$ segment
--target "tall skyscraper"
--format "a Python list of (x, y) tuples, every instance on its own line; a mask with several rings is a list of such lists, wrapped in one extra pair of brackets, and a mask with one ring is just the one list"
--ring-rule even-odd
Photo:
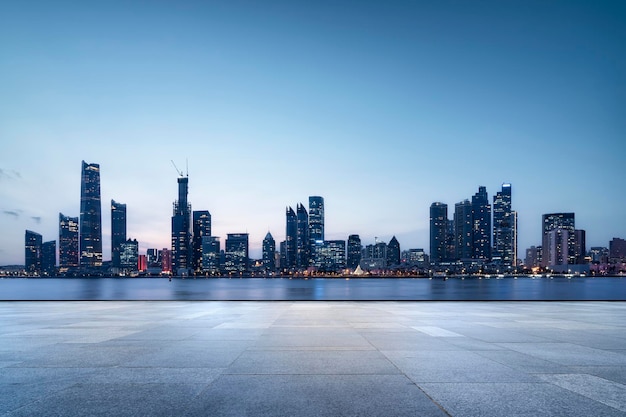
[(493, 213), (493, 236), (492, 259), (494, 262), (504, 266), (514, 266), (516, 262), (516, 252), (517, 254), (516, 241), (517, 228), (516, 221), (516, 214), (512, 209), (512, 203), (511, 184), (505, 183), (502, 187), (501, 191), (494, 196)]
[(120, 253), (122, 243), (126, 242), (127, 238), (127, 217), (126, 204), (118, 203), (111, 199), (111, 264), (113, 268), (121, 268)]
[(268, 231), (262, 243), (262, 256), (263, 266), (266, 271), (273, 272), (276, 270), (275, 259), (276, 246), (275, 241), (273, 237), (269, 231)]
[(455, 241), (455, 259), (459, 260), (464, 259), (471, 259), (473, 256), (473, 233), (472, 210), (472, 205), (469, 200), (465, 200), (456, 204), (455, 205), (454, 219)]
[(357, 234), (349, 235), (347, 245), (347, 268), (354, 269), (360, 264), (362, 247), (360, 236)]
[(286, 212), (286, 229), (285, 252), (285, 264), (280, 267), (284, 269), (295, 268), (296, 264), (296, 257), (297, 249), (296, 251), (297, 233), (297, 218), (295, 213), (291, 207), (287, 207)]
[(473, 253), (472, 258), (486, 261), (490, 260), (491, 256), (491, 207), (485, 186), (480, 186), (478, 191), (472, 198), (472, 223)]
[(204, 236), (202, 239), (202, 271), (210, 274), (215, 275), (219, 273), (221, 268), (220, 261), (221, 258), (220, 253), (220, 242), (219, 237), (215, 236)]
[(401, 251), (399, 242), (394, 235), (387, 246), (387, 266), (400, 265), (400, 255)]
[(586, 230), (576, 229), (575, 232), (575, 240), (574, 244), (575, 256), (576, 257), (575, 262), (577, 264), (584, 264), (586, 255)]
[(100, 178), (100, 171), (99, 164), (88, 164), (82, 161), (81, 194), (80, 217), (80, 263), (81, 267), (86, 268), (100, 267), (102, 264), (102, 230), (101, 207)]
[(309, 196), (309, 220), (308, 218), (309, 225), (309, 235), (310, 243), (309, 252), (312, 262), (314, 261), (315, 247), (315, 243), (325, 239), (324, 232), (324, 199), (320, 196)]
[[(575, 264), (575, 213), (550, 213), (542, 215), (542, 245), (543, 251), (542, 266), (547, 267), (551, 265)], [(557, 229), (563, 229), (566, 233), (559, 232), (558, 235), (549, 236), (549, 233)], [(564, 237), (566, 240), (566, 245), (561, 244)], [(563, 263), (552, 263), (557, 261)]]
[(447, 204), (439, 202), (433, 202), (430, 207), (430, 260), (435, 263), (445, 261), (448, 257), (446, 249), (447, 246), (446, 241), (448, 225), (448, 209)]
[(51, 241), (43, 242), (42, 246), (41, 257), (41, 269), (42, 275), (48, 276), (52, 276), (56, 275), (56, 239)]
[(193, 267), (196, 272), (199, 272), (203, 270), (202, 259), (203, 238), (211, 236), (211, 215), (209, 211), (205, 210), (203, 211), (193, 211), (193, 253), (192, 257)]
[(25, 270), (28, 275), (32, 274), (37, 275), (41, 274), (41, 262), (42, 242), (42, 238), (41, 234), (26, 229), (25, 234)]
[(243, 273), (248, 271), (249, 267), (249, 241), (247, 233), (238, 233), (236, 234), (227, 234), (225, 245), (225, 261), (224, 270), (228, 273)]
[(59, 212), (59, 264), (60, 272), (67, 272), (68, 269), (79, 267), (79, 218), (66, 216)]
[(301, 268), (307, 268), (309, 265), (309, 258), (310, 248), (308, 216), (307, 210), (302, 204), (298, 204), (296, 212), (297, 213), (296, 222), (297, 227), (296, 240), (296, 267)]
[(191, 259), (191, 204), (188, 203), (188, 177), (178, 177), (178, 200), (173, 203), (172, 230), (171, 240), (172, 244), (171, 257), (172, 255), (172, 272), (175, 274), (188, 274), (189, 270), (192, 266)]

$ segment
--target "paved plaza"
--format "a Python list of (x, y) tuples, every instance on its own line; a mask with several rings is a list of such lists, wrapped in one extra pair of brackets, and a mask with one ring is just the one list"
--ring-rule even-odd
[(616, 302), (115, 302), (0, 302), (0, 416), (420, 416), (626, 416), (626, 303)]

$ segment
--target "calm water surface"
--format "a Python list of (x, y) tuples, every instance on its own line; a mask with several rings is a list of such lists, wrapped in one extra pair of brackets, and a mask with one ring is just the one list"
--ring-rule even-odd
[(370, 300), (495, 300), (533, 300), (537, 301), (556, 300), (582, 301), (587, 300), (626, 301), (626, 277), (579, 278), (507, 278), (452, 278), (445, 280), (416, 278), (412, 279), (342, 279), (330, 278), (298, 279), (276, 278), (272, 279), (252, 278), (237, 279), (219, 278), (174, 279), (160, 278), (25, 278), (0, 279), (0, 300), (6, 301), (15, 300), (252, 300), (256, 301), (285, 300), (343, 300), (347, 301)]

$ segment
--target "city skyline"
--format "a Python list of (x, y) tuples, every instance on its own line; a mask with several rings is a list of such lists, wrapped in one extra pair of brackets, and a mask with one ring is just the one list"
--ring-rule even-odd
[[(208, 210), (212, 217), (212, 233), (224, 240), (229, 233), (249, 233), (251, 257), (260, 259), (262, 240), (269, 230), (277, 243), (284, 239), (284, 206), (306, 204), (308, 196), (324, 196), (325, 240), (345, 239), (358, 233), (364, 245), (396, 236), (402, 248), (429, 248), (429, 206), (438, 200), (452, 207), (485, 186), (490, 203), (503, 182), (513, 184), (513, 206), (518, 215), (520, 255), (527, 247), (541, 245), (543, 213), (575, 212), (577, 228), (586, 230), (587, 247), (606, 246), (613, 237), (626, 237), (622, 160), (625, 133), (626, 37), (624, 6), (613, 3), (575, 4), (560, 2), (453, 4), (380, 4), (375, 2), (298, 5), (277, 3), (261, 6), (234, 4), (212, 6), (191, 2), (184, 6), (121, 4), (80, 5), (36, 3), (7, 5), (0, 17), (0, 46), (5, 53), (0, 65), (0, 230), (0, 264), (22, 264), (24, 230), (35, 230), (46, 241), (58, 238), (58, 213), (79, 218), (80, 181), (78, 161), (100, 164), (101, 202), (115, 200), (127, 205), (128, 237), (139, 240), (141, 254), (148, 248), (170, 248), (170, 227), (177, 175), (169, 160), (190, 168), (189, 200), (195, 210)], [(110, 212), (103, 206), (101, 243), (104, 260), (111, 258)]]

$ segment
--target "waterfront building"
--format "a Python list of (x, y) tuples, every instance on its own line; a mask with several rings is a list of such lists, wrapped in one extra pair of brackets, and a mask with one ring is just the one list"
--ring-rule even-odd
[(400, 265), (400, 245), (398, 241), (394, 235), (387, 245), (387, 251), (386, 255), (387, 259), (387, 265), (388, 267), (392, 266), (396, 266)]
[(310, 252), (309, 227), (308, 216), (307, 211), (303, 204), (298, 204), (296, 211), (296, 267), (300, 269), (305, 269), (309, 266)]
[(296, 264), (296, 257), (297, 249), (296, 251), (297, 233), (297, 219), (296, 215), (294, 211), (291, 207), (287, 207), (286, 212), (286, 232), (284, 266), (281, 262), (281, 268), (286, 269), (295, 268)]
[(25, 270), (28, 275), (41, 275), (41, 263), (42, 241), (42, 235), (38, 233), (29, 230), (25, 230)]
[[(542, 215), (542, 240), (543, 254), (542, 267), (549, 267), (554, 260), (562, 258), (563, 252), (567, 252), (567, 259), (563, 261), (566, 264), (575, 264), (575, 213), (550, 213)], [(564, 236), (562, 232), (557, 236), (549, 237), (549, 233), (557, 229), (562, 229), (567, 232), (566, 236), (567, 240), (567, 248), (561, 248), (558, 253), (554, 252), (559, 246), (555, 246), (556, 238)]]
[(219, 274), (221, 265), (220, 262), (221, 258), (220, 254), (221, 250), (219, 237), (215, 236), (204, 236), (202, 239), (202, 272), (214, 275)]
[(455, 240), (455, 260), (467, 259), (471, 259), (474, 253), (473, 248), (473, 238), (472, 205), (468, 199), (455, 204), (454, 220)]
[(160, 251), (155, 248), (148, 248), (146, 252), (147, 260), (147, 264), (148, 268), (150, 268), (161, 267), (161, 251)]
[(56, 239), (51, 241), (43, 242), (42, 246), (41, 255), (41, 271), (42, 275), (47, 276), (56, 276)]
[(493, 203), (493, 235), (492, 260), (497, 264), (508, 267), (515, 266), (517, 262), (517, 213), (512, 210), (512, 201), (511, 184), (503, 183), (500, 191), (494, 196)]
[(99, 164), (89, 164), (82, 160), (81, 193), (80, 216), (80, 264), (82, 268), (89, 268), (100, 267), (102, 264), (102, 230), (101, 207), (100, 178), (100, 169)]
[(224, 271), (228, 273), (246, 273), (249, 269), (249, 237), (247, 233), (238, 233), (234, 234), (227, 234), (225, 245), (225, 256)]
[(358, 234), (349, 235), (347, 243), (347, 268), (354, 269), (360, 264), (362, 247), (361, 240)]
[(319, 271), (326, 272), (337, 272), (346, 267), (346, 240), (330, 240), (328, 241), (317, 241), (316, 248), (317, 257), (315, 261), (315, 265)]
[(283, 270), (287, 268), (287, 263), (286, 258), (287, 260), (286, 250), (287, 244), (286, 246), (286, 241), (281, 241), (279, 245), (279, 260), (277, 266), (279, 269)]
[(387, 266), (387, 243), (380, 241), (376, 238), (376, 243), (374, 244), (366, 245), (362, 252), (361, 261), (360, 263), (361, 269), (369, 271), (385, 269)]
[(191, 205), (188, 201), (188, 183), (189, 177), (178, 177), (178, 199), (173, 204), (173, 215), (171, 221), (171, 242), (172, 272), (178, 275), (187, 275), (192, 266), (191, 259)]
[(160, 257), (161, 261), (161, 269), (162, 273), (164, 273), (168, 274), (172, 273), (172, 255), (171, 250), (167, 248), (164, 248), (160, 251), (161, 253)]
[(120, 248), (120, 268), (122, 272), (127, 273), (132, 273), (138, 271), (138, 241), (136, 240), (127, 239), (125, 242), (121, 243)]
[(569, 264), (569, 259), (573, 258), (570, 254), (570, 250), (573, 246), (569, 245), (570, 237), (573, 233), (565, 228), (559, 227), (548, 231), (545, 241), (547, 246), (543, 246), (548, 250), (546, 251), (547, 259), (543, 262), (547, 262), (547, 266), (552, 269), (559, 269), (560, 272), (563, 268), (557, 268), (557, 266), (565, 266)]
[(194, 271), (199, 272), (203, 271), (203, 237), (211, 237), (211, 215), (209, 211), (204, 210), (202, 211), (193, 211), (192, 252), (192, 263)]
[(532, 246), (526, 250), (526, 255), (524, 264), (526, 268), (532, 268), (537, 267), (541, 265), (542, 246)]
[(138, 268), (139, 272), (145, 272), (147, 269), (147, 256), (143, 254), (142, 254), (138, 256)]
[(68, 269), (73, 268), (77, 268), (79, 265), (79, 218), (66, 216), (59, 212), (59, 271), (62, 273), (67, 272)]
[(408, 266), (414, 266), (422, 268), (427, 266), (428, 262), (428, 257), (423, 248), (415, 248), (413, 249), (409, 249), (403, 252), (403, 263)]
[(127, 215), (126, 204), (118, 203), (111, 199), (111, 264), (113, 268), (119, 268), (121, 264), (120, 258), (121, 244), (127, 241)]
[[(608, 264), (609, 260), (609, 255), (610, 253), (609, 248), (603, 247), (591, 247), (589, 253), (592, 262), (596, 264)], [(626, 249), (626, 245), (624, 248)], [(626, 254), (626, 250), (624, 253)]]
[(430, 205), (430, 257), (431, 261), (436, 263), (445, 261), (448, 259), (447, 250), (448, 222), (448, 208), (446, 203), (435, 202)]
[(472, 198), (472, 258), (487, 261), (491, 258), (491, 208), (485, 186), (479, 186), (479, 190)]
[(574, 241), (574, 248), (575, 264), (584, 264), (586, 255), (586, 231), (579, 229), (575, 229), (574, 234), (575, 234)]
[(263, 267), (266, 271), (271, 272), (275, 272), (276, 268), (275, 256), (276, 248), (275, 240), (269, 231), (268, 231), (262, 243), (262, 257)]
[(609, 243), (609, 257), (612, 262), (626, 262), (626, 240), (624, 239), (614, 237)]
[(315, 243), (318, 241), (322, 241), (325, 239), (324, 228), (324, 199), (320, 196), (309, 196), (309, 211), (308, 215), (309, 231), (309, 251), (312, 265), (314, 262), (314, 253)]

